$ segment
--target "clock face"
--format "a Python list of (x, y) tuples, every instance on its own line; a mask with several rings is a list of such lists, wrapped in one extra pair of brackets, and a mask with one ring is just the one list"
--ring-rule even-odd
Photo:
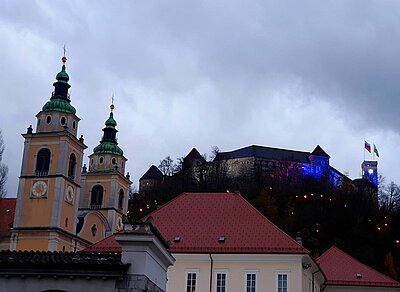
[(47, 183), (44, 181), (37, 181), (33, 184), (32, 191), (32, 195), (35, 197), (41, 197), (45, 195), (47, 191)]
[(74, 191), (73, 187), (69, 186), (66, 189), (66, 196), (65, 198), (67, 202), (72, 203), (74, 199)]

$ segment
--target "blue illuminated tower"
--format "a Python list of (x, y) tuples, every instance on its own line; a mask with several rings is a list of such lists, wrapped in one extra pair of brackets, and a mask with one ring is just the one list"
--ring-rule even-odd
[(378, 162), (376, 161), (363, 161), (362, 165), (361, 163), (362, 173), (362, 178), (367, 180), (374, 184), (376, 188), (377, 186), (378, 188), (378, 177), (377, 168)]

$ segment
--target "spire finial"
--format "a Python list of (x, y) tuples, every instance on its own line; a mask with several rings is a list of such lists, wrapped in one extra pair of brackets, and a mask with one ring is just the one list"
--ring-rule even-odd
[(111, 114), (113, 112), (114, 108), (114, 92), (112, 95), (110, 108), (111, 110)]
[(66, 54), (66, 46), (64, 43), (63, 50), (63, 55), (62, 59), (61, 59), (64, 65), (65, 65), (66, 61), (67, 61)]

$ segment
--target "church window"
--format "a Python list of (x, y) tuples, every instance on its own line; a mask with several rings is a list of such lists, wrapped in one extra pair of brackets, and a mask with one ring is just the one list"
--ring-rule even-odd
[(112, 158), (112, 164), (115, 165), (116, 163), (116, 158)]
[(61, 117), (61, 125), (65, 125), (66, 123), (66, 118), (65, 117)]
[(124, 166), (124, 162), (121, 163), (122, 169)]
[(92, 164), (93, 166), (93, 162), (94, 162), (92, 158), (90, 161), (91, 166)]
[(70, 156), (69, 160), (68, 171), (68, 176), (69, 178), (74, 179), (76, 166), (76, 157), (74, 153), (73, 152)]
[(65, 220), (65, 227), (68, 227), (68, 216)]
[(121, 189), (119, 193), (118, 205), (118, 209), (122, 210), (123, 209), (124, 197), (124, 191)]
[(75, 122), (74, 120), (72, 125), (74, 130), (76, 127), (76, 121)]
[(91, 200), (90, 207), (93, 208), (101, 208), (102, 206), (103, 194), (104, 190), (102, 186), (100, 185), (95, 185), (92, 189), (91, 196)]
[(91, 232), (93, 237), (95, 237), (97, 232), (97, 228), (96, 224), (93, 224), (91, 228)]
[(104, 159), (105, 158), (101, 157), (99, 159), (99, 164), (103, 164), (104, 163)]
[(46, 119), (46, 123), (49, 124), (51, 123), (51, 116), (47, 116)]
[(35, 175), (38, 176), (47, 176), (48, 174), (50, 162), (50, 158), (51, 154), (50, 150), (46, 148), (42, 148), (37, 154), (36, 165)]

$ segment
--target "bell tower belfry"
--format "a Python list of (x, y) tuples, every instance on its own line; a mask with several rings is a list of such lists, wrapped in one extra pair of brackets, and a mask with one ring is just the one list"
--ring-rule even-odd
[(25, 138), (21, 170), (19, 181), (15, 215), (11, 238), (10, 249), (15, 250), (71, 251), (79, 244), (85, 245), (84, 241), (76, 237), (76, 226), (81, 177), (80, 170), (82, 163), (83, 152), (86, 148), (82, 136), (77, 138), (79, 119), (74, 108), (71, 103), (68, 91), (70, 87), (65, 64), (68, 59), (64, 56), (62, 60), (63, 64), (61, 70), (56, 76), (56, 81), (53, 85), (54, 89), (50, 99), (36, 116), (37, 120), (36, 131), (30, 126), (25, 134), (21, 134)]
[(127, 215), (129, 190), (131, 183), (129, 173), (125, 174), (125, 169), (127, 158), (124, 157), (122, 149), (118, 146), (116, 134), (118, 132), (116, 128), (117, 124), (114, 118), (114, 105), (111, 103), (109, 118), (106, 120), (100, 144), (93, 149), (93, 153), (89, 157), (89, 169), (84, 165), (82, 173), (82, 194), (80, 198), (78, 220), (77, 233), (80, 237), (93, 243), (103, 239), (112, 234), (119, 231), (123, 228), (122, 218)]

